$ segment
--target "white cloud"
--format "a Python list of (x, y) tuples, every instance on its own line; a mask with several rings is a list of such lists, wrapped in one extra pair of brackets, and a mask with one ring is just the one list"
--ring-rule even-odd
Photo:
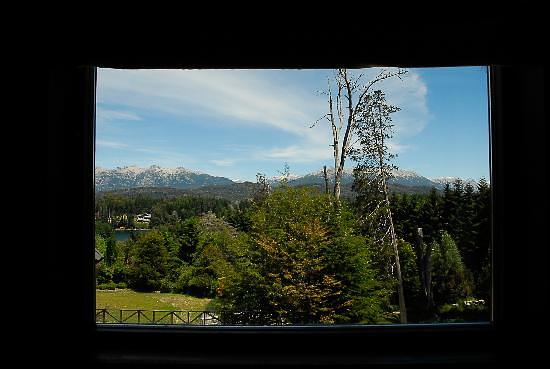
[(191, 115), (214, 116), (234, 119), (243, 122), (268, 124), (279, 129), (299, 135), (307, 134), (307, 124), (309, 117), (301, 107), (301, 101), (293, 93), (292, 88), (276, 89), (256, 71), (230, 70), (122, 70), (101, 69), (98, 78), (101, 88), (98, 94), (98, 102), (106, 102), (119, 104), (135, 108), (147, 107), (147, 109), (178, 115)]
[(391, 153), (397, 154), (401, 154), (414, 149), (414, 146), (405, 144), (401, 144), (397, 142), (391, 141), (389, 142), (388, 143), (388, 147)]
[[(427, 96), (428, 88), (417, 72), (409, 70), (404, 76), (386, 79), (372, 86), (370, 90), (381, 90), (385, 93), (387, 102), (392, 105), (399, 107), (400, 111), (392, 115), (392, 119), (394, 124), (394, 141), (399, 141), (415, 135), (421, 132), (427, 125), (430, 115), (427, 104)], [(364, 72), (363, 80), (368, 81), (372, 79), (380, 72), (380, 68), (374, 68)], [(387, 68), (388, 71), (396, 71), (398, 68)]]
[(210, 162), (218, 166), (227, 167), (231, 166), (235, 163), (234, 162), (233, 160), (229, 160), (225, 159), (227, 160), (210, 160)]
[(292, 145), (287, 147), (275, 148), (270, 150), (262, 155), (266, 158), (272, 159), (291, 160), (298, 163), (305, 162), (312, 162), (320, 160), (332, 159), (332, 151), (326, 144), (323, 146)]
[[(124, 70), (100, 69), (98, 76), (98, 103), (106, 103), (126, 107), (124, 111), (98, 110), (104, 119), (141, 119), (130, 110), (145, 108), (149, 111), (172, 114), (181, 117), (194, 116), (213, 117), (228, 124), (244, 124), (265, 125), (289, 133), (289, 146), (266, 148), (262, 157), (298, 160), (302, 162), (324, 160), (332, 157), (330, 126), (323, 120), (314, 128), (308, 127), (328, 110), (326, 98), (291, 80), (277, 80), (273, 71), (249, 70)], [(402, 151), (408, 148), (402, 141), (421, 132), (430, 118), (426, 100), (427, 86), (413, 70), (401, 79), (393, 78), (381, 82), (372, 89), (382, 89), (386, 94), (388, 102), (401, 108), (394, 116), (395, 132), (393, 142), (395, 148)], [(379, 67), (360, 71), (364, 76), (363, 80), (367, 82), (379, 73)], [(213, 164), (221, 166), (229, 162), (223, 160)], [(323, 88), (327, 83), (324, 79), (319, 85)]]
[(97, 110), (96, 118), (100, 123), (101, 121), (108, 122), (106, 121), (123, 120), (128, 121), (143, 120), (140, 116), (133, 112), (129, 111), (125, 111), (113, 110), (105, 109), (98, 105)]
[(125, 148), (129, 146), (127, 144), (115, 141), (101, 140), (96, 140), (96, 146), (102, 147), (113, 148)]

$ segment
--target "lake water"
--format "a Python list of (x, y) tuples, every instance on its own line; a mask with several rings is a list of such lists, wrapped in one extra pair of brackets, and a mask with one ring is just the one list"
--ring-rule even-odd
[(148, 230), (115, 230), (115, 239), (118, 241), (124, 241), (128, 240), (131, 236), (133, 234), (140, 234), (150, 231)]

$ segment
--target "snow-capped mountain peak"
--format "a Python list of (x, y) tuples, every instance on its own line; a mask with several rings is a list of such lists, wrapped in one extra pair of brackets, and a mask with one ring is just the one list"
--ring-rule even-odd
[(463, 185), (469, 184), (475, 188), (473, 189), (477, 188), (477, 181), (473, 179), (469, 178), (464, 179), (464, 178), (457, 177), (453, 176), (443, 176), (445, 177), (440, 177), (432, 178), (431, 180), (439, 185), (439, 187), (443, 188), (446, 184), (450, 184), (451, 185), (458, 180), (461, 180)]
[[(127, 166), (110, 169), (99, 167), (95, 167), (95, 183), (97, 191), (102, 191), (142, 187), (168, 187), (182, 189), (190, 189), (208, 186), (230, 185), (249, 181), (233, 180), (228, 178), (215, 176), (182, 167), (170, 168), (164, 168), (156, 165), (145, 168), (134, 166)], [(396, 170), (392, 172), (393, 176), (387, 183), (399, 187), (436, 188), (442, 190), (446, 183), (453, 183), (459, 177), (439, 177), (431, 179), (425, 177), (412, 170)], [(290, 186), (311, 185), (325, 186), (323, 167), (305, 175), (290, 174), (288, 178)], [(346, 168), (342, 177), (342, 185), (350, 187), (354, 180), (353, 168)], [(327, 175), (329, 183), (334, 183), (334, 168), (327, 168)], [(282, 174), (268, 179), (275, 187), (281, 179)], [(469, 183), (477, 190), (477, 182), (471, 179), (462, 179), (464, 185)]]
[(233, 182), (226, 178), (213, 176), (181, 167), (173, 168), (163, 168), (157, 165), (153, 165), (147, 168), (143, 168), (136, 166), (127, 166), (108, 169), (96, 167), (95, 172), (95, 183), (97, 191), (111, 190), (124, 188), (147, 187), (170, 187), (184, 189), (201, 187), (209, 185), (221, 185), (232, 184)]

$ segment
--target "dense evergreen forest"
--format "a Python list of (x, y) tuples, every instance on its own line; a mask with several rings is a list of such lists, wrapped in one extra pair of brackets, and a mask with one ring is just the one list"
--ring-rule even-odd
[[(257, 324), (358, 323), (379, 323), (398, 322), (396, 283), (392, 273), (394, 267), (377, 245), (362, 217), (358, 199), (337, 199), (314, 188), (292, 188), (283, 184), (275, 189), (259, 190), (252, 198), (239, 202), (216, 198), (186, 196), (160, 199), (142, 194), (131, 196), (105, 194), (96, 200), (96, 247), (105, 257), (97, 267), (97, 285), (101, 289), (129, 288), (139, 291), (175, 292), (214, 298), (220, 309), (239, 313), (240, 321)], [(400, 261), (409, 322), (488, 321), (490, 293), (490, 186), (482, 178), (476, 188), (459, 180), (446, 186), (442, 194), (434, 189), (428, 194), (391, 194), (390, 205), (399, 247)], [(133, 228), (135, 215), (150, 212), (149, 231), (125, 241), (115, 241), (115, 227)]]

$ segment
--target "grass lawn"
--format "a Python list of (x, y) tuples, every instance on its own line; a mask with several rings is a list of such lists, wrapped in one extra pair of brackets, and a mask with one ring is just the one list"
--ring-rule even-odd
[[(192, 297), (187, 295), (167, 293), (147, 293), (137, 292), (127, 289), (122, 289), (118, 290), (96, 290), (96, 309), (108, 309), (113, 316), (118, 318), (121, 310), (127, 309), (132, 310), (146, 310), (150, 312), (142, 313), (142, 323), (145, 316), (151, 319), (153, 310), (173, 310), (196, 311), (211, 310), (215, 309), (215, 303), (212, 299)], [(133, 312), (123, 312), (123, 318), (128, 317), (127, 323), (134, 323), (138, 322), (137, 317)], [(106, 323), (115, 321), (107, 313)], [(102, 313), (100, 313), (97, 318), (99, 323), (102, 319)], [(181, 314), (183, 320), (186, 319), (187, 314)], [(169, 316), (164, 319), (168, 322)], [(196, 315), (200, 314), (192, 314), (191, 318)]]
[(198, 298), (186, 295), (167, 293), (147, 293), (137, 292), (127, 289), (122, 289), (118, 290), (96, 290), (96, 309), (131, 309), (154, 310), (210, 310), (209, 304), (213, 300), (206, 298)]

